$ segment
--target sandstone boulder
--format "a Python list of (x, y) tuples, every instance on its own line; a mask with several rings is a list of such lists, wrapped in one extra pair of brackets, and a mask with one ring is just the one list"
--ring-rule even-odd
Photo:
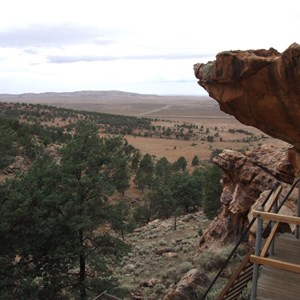
[(196, 299), (195, 292), (197, 287), (200, 286), (205, 286), (205, 287), (209, 284), (209, 280), (207, 276), (199, 271), (198, 269), (192, 269), (182, 277), (180, 281), (167, 293), (163, 299), (164, 300), (189, 300)]

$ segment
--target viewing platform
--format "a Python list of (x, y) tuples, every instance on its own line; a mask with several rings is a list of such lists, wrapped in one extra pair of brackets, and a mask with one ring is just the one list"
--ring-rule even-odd
[[(297, 273), (268, 266), (262, 266), (258, 280), (256, 300), (281, 300), (285, 299), (292, 300), (296, 300), (300, 299), (300, 273)], [(299, 265), (300, 267), (300, 240), (295, 238), (294, 235), (285, 233), (276, 238), (274, 254), (269, 256), (270, 259), (274, 259), (279, 261)]]
[[(290, 189), (280, 202), (279, 197), (282, 190), (281, 186), (276, 183), (258, 210), (252, 210), (253, 218), (228, 257), (224, 265), (211, 283), (205, 294), (203, 299), (210, 300), (209, 293), (213, 286), (221, 275), (241, 243), (246, 236), (253, 224), (257, 222), (256, 231), (255, 249), (251, 248), (248, 254), (244, 257), (236, 271), (232, 275), (216, 300), (236, 300), (247, 289), (249, 290), (250, 285), (251, 300), (300, 300), (300, 177), (293, 184)], [(298, 196), (296, 212), (296, 216), (281, 214), (280, 210), (290, 196), (293, 190), (298, 185)], [(280, 233), (281, 224), (288, 224), (294, 233)]]

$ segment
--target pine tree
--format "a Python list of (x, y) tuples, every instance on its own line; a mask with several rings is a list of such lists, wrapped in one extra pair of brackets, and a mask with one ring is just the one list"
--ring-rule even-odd
[(6, 125), (2, 125), (4, 126), (0, 126), (0, 169), (5, 167), (12, 163), (16, 154), (15, 140), (16, 140), (15, 132), (8, 126)]
[(181, 156), (173, 163), (173, 167), (174, 171), (186, 171), (187, 166), (187, 162), (185, 158), (186, 157)]
[[(96, 236), (92, 233), (100, 224), (110, 220), (108, 212), (110, 208), (107, 202), (108, 197), (112, 194), (116, 187), (115, 184), (116, 177), (115, 167), (120, 163), (115, 161), (122, 154), (121, 141), (116, 139), (103, 139), (98, 137), (98, 128), (92, 123), (83, 122), (78, 124), (76, 133), (73, 139), (63, 150), (61, 164), (63, 176), (64, 191), (63, 195), (68, 208), (67, 217), (77, 235), (74, 245), (77, 241), (77, 255), (79, 263), (79, 269), (78, 286), (80, 290), (80, 295), (82, 299), (86, 297), (86, 292), (87, 281), (93, 281), (87, 278), (87, 263), (90, 256), (97, 252), (97, 250), (115, 243), (109, 236)], [(100, 271), (106, 271), (105, 269)]]
[[(0, 275), (0, 297), (7, 299), (60, 299), (63, 293), (76, 298), (84, 299), (102, 291), (112, 289), (113, 283), (109, 276), (108, 262), (121, 256), (127, 248), (124, 243), (108, 234), (97, 234), (96, 229), (102, 224), (111, 222), (113, 213), (107, 199), (116, 190), (114, 166), (119, 165), (115, 161), (119, 154), (124, 155), (124, 144), (121, 140), (103, 139), (98, 136), (98, 129), (94, 124), (87, 122), (82, 122), (77, 125), (75, 136), (61, 151), (62, 156), (59, 164), (46, 156), (38, 157), (27, 173), (1, 186), (0, 244), (1, 264), (6, 267)], [(11, 298), (5, 296), (11, 294)]]
[(202, 202), (203, 194), (203, 178), (199, 176), (191, 175), (186, 172), (182, 173), (178, 173), (174, 174), (171, 181), (171, 189), (173, 197), (176, 199), (176, 203), (177, 207), (182, 207), (187, 213), (191, 209), (195, 209), (200, 206), (201, 206)]
[(147, 154), (145, 154), (141, 160), (139, 166), (139, 167), (136, 173), (136, 183), (138, 188), (143, 192), (146, 187), (151, 188), (153, 184), (154, 179), (153, 174), (154, 176), (154, 164), (151, 155)]
[(203, 209), (205, 214), (208, 218), (209, 219), (213, 219), (217, 214), (221, 205), (220, 198), (222, 190), (220, 182), (222, 176), (222, 172), (221, 171), (217, 166), (213, 165), (207, 170), (206, 175), (205, 186), (204, 190), (204, 194)]
[(197, 166), (201, 163), (200, 162), (199, 158), (196, 154), (193, 159), (191, 164), (192, 164), (193, 167)]

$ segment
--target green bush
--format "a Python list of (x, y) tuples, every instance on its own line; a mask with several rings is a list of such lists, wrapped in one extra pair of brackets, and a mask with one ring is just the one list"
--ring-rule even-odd
[(198, 231), (198, 235), (200, 238), (203, 234), (203, 229), (201, 228), (200, 227)]
[(205, 270), (206, 271), (210, 272), (221, 269), (223, 266), (227, 258), (231, 251), (232, 248), (233, 247), (229, 246), (224, 248), (220, 252), (214, 251), (210, 251), (202, 252), (197, 258), (195, 262), (200, 268)]

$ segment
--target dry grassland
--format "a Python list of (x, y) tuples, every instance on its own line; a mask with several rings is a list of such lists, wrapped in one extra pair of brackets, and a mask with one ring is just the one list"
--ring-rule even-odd
[[(228, 131), (233, 130), (241, 129), (259, 136), (263, 133), (255, 128), (244, 125), (239, 122), (233, 117), (220, 111), (218, 104), (216, 101), (208, 97), (199, 96), (168, 96), (144, 95), (128, 93), (124, 93), (116, 91), (108, 92), (89, 92), (66, 93), (33, 95), (12, 96), (8, 101), (17, 102), (38, 103), (74, 109), (116, 114), (151, 118), (153, 125), (172, 129), (176, 126), (184, 124), (194, 124), (200, 128), (209, 129), (210, 135), (214, 135), (218, 132), (219, 136), (215, 138), (213, 142), (201, 141), (201, 138), (186, 140), (147, 137), (139, 136), (125, 136), (129, 143), (140, 150), (143, 154), (148, 153), (159, 158), (165, 156), (170, 161), (175, 161), (178, 157), (183, 156), (190, 162), (195, 155), (198, 155), (201, 160), (208, 160), (213, 149), (236, 149), (238, 150), (256, 147), (262, 144), (271, 144), (280, 147), (287, 147), (288, 144), (270, 137), (249, 142), (242, 142), (243, 138), (247, 138), (247, 135), (236, 132), (233, 134)], [(0, 101), (2, 101), (8, 96), (0, 95)], [(59, 120), (55, 120), (55, 124), (64, 125)], [(208, 136), (202, 136), (203, 139)]]

